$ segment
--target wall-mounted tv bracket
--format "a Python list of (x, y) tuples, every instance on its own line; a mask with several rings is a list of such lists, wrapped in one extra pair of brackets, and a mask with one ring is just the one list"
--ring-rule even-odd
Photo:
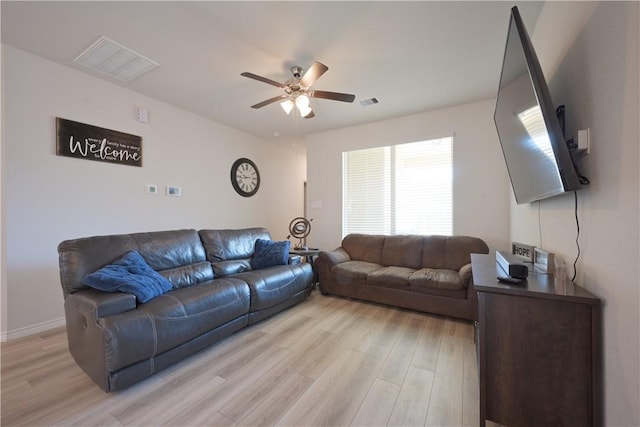
[(590, 129), (583, 130), (579, 130), (576, 138), (572, 138), (566, 139), (565, 120), (565, 105), (561, 105), (556, 108), (556, 115), (560, 124), (563, 136), (565, 139), (571, 158), (574, 167), (578, 176), (579, 182), (583, 185), (589, 185), (590, 183), (589, 179), (581, 174), (575, 162), (574, 157), (583, 155), (590, 154)]

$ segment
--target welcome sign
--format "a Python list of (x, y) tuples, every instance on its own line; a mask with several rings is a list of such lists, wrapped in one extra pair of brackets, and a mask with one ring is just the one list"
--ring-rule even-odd
[(56, 154), (62, 156), (142, 167), (142, 137), (59, 118), (56, 118), (57, 138)]

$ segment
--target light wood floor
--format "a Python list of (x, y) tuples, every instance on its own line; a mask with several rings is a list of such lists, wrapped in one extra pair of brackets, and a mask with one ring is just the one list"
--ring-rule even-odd
[(157, 425), (260, 426), (347, 426), (477, 426), (479, 414), (477, 373), (472, 323), (340, 298), (323, 296), (315, 291), (306, 301), (265, 321), (246, 329), (126, 390), (105, 394), (77, 366), (68, 352), (65, 331), (61, 327), (39, 335), (4, 343), (1, 347), (1, 425), (153, 426)]

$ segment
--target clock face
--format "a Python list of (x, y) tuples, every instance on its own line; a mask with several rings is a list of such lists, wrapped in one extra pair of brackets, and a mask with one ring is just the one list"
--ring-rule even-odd
[(230, 176), (232, 185), (238, 194), (245, 197), (251, 197), (258, 191), (260, 184), (260, 177), (258, 169), (254, 162), (246, 158), (241, 158), (235, 161), (231, 169), (231, 176)]

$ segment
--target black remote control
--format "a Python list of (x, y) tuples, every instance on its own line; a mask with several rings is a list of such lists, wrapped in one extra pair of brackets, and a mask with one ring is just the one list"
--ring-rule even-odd
[(519, 284), (524, 281), (522, 279), (506, 276), (499, 276), (497, 277), (498, 281), (511, 284)]

